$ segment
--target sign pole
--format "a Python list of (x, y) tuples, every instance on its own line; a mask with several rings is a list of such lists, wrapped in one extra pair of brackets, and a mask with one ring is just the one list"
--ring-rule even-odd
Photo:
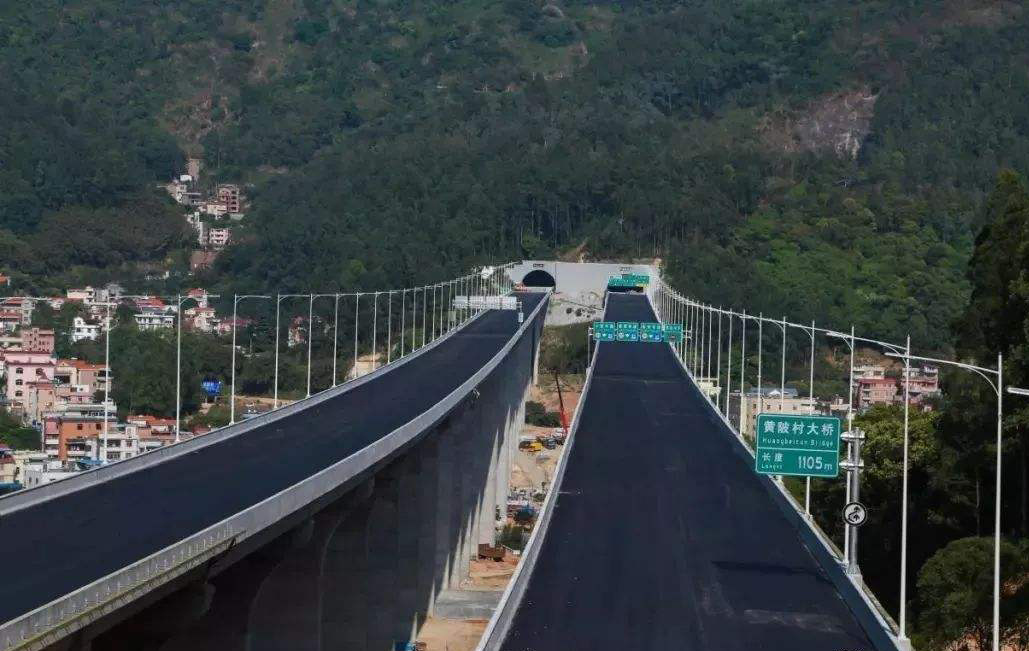
[[(853, 413), (854, 391), (853, 383), (854, 377), (855, 342), (854, 331), (854, 326), (852, 325), (849, 343), (850, 347), (849, 379), (848, 388), (848, 399), (847, 430), (852, 432), (854, 415)], [(847, 526), (844, 530), (844, 562), (848, 567), (849, 573), (850, 545), (851, 527)], [(846, 491), (845, 504), (852, 502), (851, 491), (851, 484), (848, 480), (845, 485)], [(847, 456), (850, 457), (852, 444), (848, 441), (848, 451)]]
[[(846, 467), (848, 475), (848, 483), (850, 496), (848, 500), (848, 504), (859, 501), (860, 495), (860, 473), (862, 466), (861, 455), (861, 445), (865, 435), (862, 430), (855, 428), (842, 438), (848, 441), (850, 450), (850, 460)], [(850, 531), (850, 540), (847, 559), (847, 574), (854, 576), (860, 576), (860, 571), (858, 563), (858, 526), (848, 522), (847, 527)]]
[[(816, 336), (815, 321), (812, 319), (810, 335), (811, 340), (809, 370), (809, 399), (813, 413), (815, 413), (814, 386), (814, 372), (815, 352)], [(805, 517), (811, 518), (810, 510), (811, 492), (811, 478), (807, 476), (805, 488)]]

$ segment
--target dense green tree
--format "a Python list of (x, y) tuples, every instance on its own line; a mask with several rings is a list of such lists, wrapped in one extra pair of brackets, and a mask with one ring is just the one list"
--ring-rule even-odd
[[(918, 622), (918, 632), (932, 648), (941, 648), (963, 637), (970, 637), (980, 649), (990, 648), (992, 637), (993, 579), (994, 542), (992, 538), (964, 538), (951, 542), (933, 555), (919, 571), (918, 580), (919, 599), (922, 605)], [(1020, 620), (1029, 610), (1029, 595), (1023, 585), (1023, 575), (1029, 568), (1026, 563), (1027, 550), (1007, 541), (1003, 541), (1001, 547), (1002, 582), (1008, 586), (1002, 599), (1002, 623)], [(1002, 639), (1008, 638), (1010, 632), (1006, 627), (1001, 633)]]
[(28, 450), (39, 451), (42, 446), (41, 433), (36, 429), (24, 426), (19, 420), (11, 415), (5, 410), (0, 409), (0, 444), (6, 445), (15, 450)]

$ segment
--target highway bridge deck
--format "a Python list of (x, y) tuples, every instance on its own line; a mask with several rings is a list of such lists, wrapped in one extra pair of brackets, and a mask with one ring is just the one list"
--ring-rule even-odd
[[(7, 559), (0, 587), (0, 622), (6, 622), (176, 542), (285, 489), (368, 446), (441, 401), (493, 358), (519, 329), (516, 311), (488, 311), (435, 347), (362, 384), (339, 390), (336, 396), (282, 417), (270, 416), (266, 425), (127, 475), (0, 516), (0, 558)], [(522, 293), (523, 311), (528, 316), (545, 295)]]
[[(594, 372), (549, 525), (534, 568), (501, 647), (507, 651), (564, 651), (571, 649), (750, 651), (868, 651), (894, 648), (884, 632), (867, 623), (873, 619), (854, 595), (842, 595), (839, 569), (829, 565), (800, 533), (796, 517), (789, 518), (782, 497), (768, 481), (755, 475), (752, 460), (688, 378), (668, 345), (612, 342), (599, 344)], [(645, 296), (611, 295), (605, 318), (610, 321), (656, 321)]]

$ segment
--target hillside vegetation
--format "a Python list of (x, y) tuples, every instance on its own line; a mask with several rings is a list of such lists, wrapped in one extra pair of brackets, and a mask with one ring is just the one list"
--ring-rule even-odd
[[(113, 279), (143, 289), (147, 272), (172, 269), (162, 292), (200, 284), (217, 294), (347, 290), (410, 286), (467, 271), (470, 265), (522, 257), (661, 258), (677, 287), (708, 301), (838, 328), (898, 342), (909, 334), (916, 349), (987, 362), (1005, 354), (1005, 382), (1029, 387), (1029, 293), (1025, 242), (1029, 235), (1029, 12), (1021, 3), (972, 0), (760, 0), (627, 1), (444, 0), (405, 3), (378, 0), (43, 0), (0, 5), (0, 272), (15, 279), (6, 291), (42, 295), (75, 284)], [(979, 379), (945, 373), (938, 410), (912, 415), (911, 606), (922, 648), (947, 648), (956, 638), (981, 636), (989, 601), (988, 524), (992, 519), (994, 396)], [(863, 498), (872, 515), (862, 534), (864, 576), (890, 611), (896, 613), (901, 414), (897, 406), (874, 409), (857, 421), (870, 435)], [(200, 278), (184, 274), (189, 235), (179, 208), (156, 186), (183, 171), (186, 156), (203, 157), (205, 188), (219, 181), (244, 183), (250, 206), (232, 244)], [(1029, 532), (1029, 413), (1005, 405), (1004, 554), (1024, 559)], [(1029, 621), (1024, 563), (1006, 563), (1005, 638), (1027, 644)], [(170, 360), (170, 342), (119, 335), (115, 371)], [(816, 482), (812, 511), (824, 528), (839, 539), (842, 483)], [(115, 395), (120, 406), (168, 412), (167, 387), (123, 385)], [(224, 376), (226, 347), (205, 348), (190, 340), (189, 369)], [(846, 370), (822, 361), (816, 381), (827, 396), (845, 391)], [(267, 393), (268, 365), (257, 359), (242, 370), (244, 391)], [(292, 391), (304, 385), (298, 352), (282, 380)], [(313, 370), (318, 387), (332, 381), (324, 360)], [(250, 346), (270, 343), (267, 329), (252, 328)], [(788, 362), (800, 369), (808, 358), (799, 347)]]
[[(770, 312), (856, 323), (862, 331), (944, 347), (944, 330), (968, 294), (963, 275), (982, 198), (1001, 166), (1028, 168), (1029, 14), (1015, 3), (938, 2), (563, 2), (457, 0), (431, 3), (307, 0), (260, 2), (81, 0), (11, 4), (0, 10), (0, 76), (13, 82), (1, 99), (0, 265), (43, 287), (60, 273), (160, 258), (181, 245), (179, 224), (161, 208), (147, 205), (154, 184), (180, 170), (185, 153), (200, 155), (216, 178), (247, 180), (253, 201), (250, 237), (223, 257), (217, 272), (223, 282), (278, 288), (397, 285), (447, 273), (483, 260), (545, 255), (578, 245), (592, 257), (661, 255), (696, 293)], [(133, 252), (91, 243), (91, 255), (49, 256), (45, 231), (115, 219), (144, 224)]]

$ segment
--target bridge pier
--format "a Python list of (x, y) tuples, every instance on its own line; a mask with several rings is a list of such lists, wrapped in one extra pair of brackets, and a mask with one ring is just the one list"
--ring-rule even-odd
[(270, 571), (256, 592), (250, 609), (249, 640), (246, 651), (274, 651), (287, 648), (303, 651), (320, 651), (321, 645), (323, 574), (329, 542), (340, 524), (353, 507), (348, 495), (318, 513), (299, 527), (294, 534), (293, 548), (282, 561)]
[[(417, 452), (419, 467), (415, 489), (415, 495), (419, 512), (416, 543), (417, 564), (416, 573), (416, 626), (419, 630), (426, 617), (434, 611), (435, 599), (440, 588), (439, 581), (445, 570), (439, 561), (439, 522), (445, 519), (444, 505), (440, 499), (439, 485), (440, 465), (440, 435), (428, 437), (421, 443)], [(445, 554), (446, 546), (442, 546)]]
[(364, 586), (369, 579), (368, 556), (368, 525), (371, 508), (370, 500), (356, 508), (343, 522), (329, 543), (323, 577), (322, 645), (324, 649), (364, 649), (366, 642), (365, 626), (369, 611)]

